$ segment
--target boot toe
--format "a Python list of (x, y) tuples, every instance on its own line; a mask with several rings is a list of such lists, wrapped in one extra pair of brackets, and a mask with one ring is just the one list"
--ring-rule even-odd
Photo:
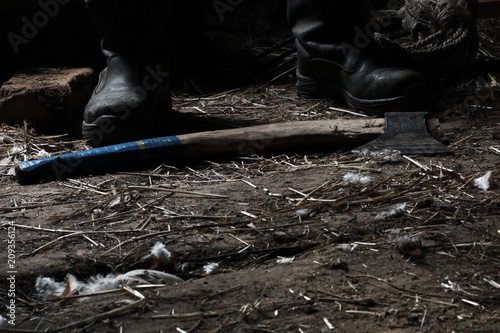
[(403, 68), (384, 68), (374, 71), (365, 77), (360, 81), (362, 89), (352, 89), (357, 92), (351, 94), (351, 99), (348, 98), (348, 103), (360, 109), (368, 111), (384, 112), (391, 111), (410, 111), (427, 108), (431, 103), (431, 93), (423, 75), (415, 70)]
[(107, 94), (105, 93), (94, 96), (88, 103), (85, 108), (84, 115), (84, 122), (89, 124), (94, 122), (102, 116), (106, 116), (115, 117), (124, 121), (135, 121), (131, 118), (137, 117), (137, 112), (134, 112), (143, 101), (144, 100), (130, 93), (123, 92), (119, 93), (116, 92)]
[(413, 87), (427, 87), (423, 75), (416, 71), (410, 69), (398, 68), (389, 68), (387, 69), (381, 69), (373, 72), (373, 74), (367, 77), (367, 81), (371, 81), (371, 83), (366, 85), (369, 88), (364, 91), (366, 98), (374, 99), (379, 98), (391, 98), (408, 95), (408, 90), (414, 90)]

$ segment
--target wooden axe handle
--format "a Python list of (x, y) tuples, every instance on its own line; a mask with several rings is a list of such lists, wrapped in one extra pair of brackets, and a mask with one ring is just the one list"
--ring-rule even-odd
[(348, 119), (288, 122), (234, 129), (212, 131), (149, 139), (103, 147), (32, 161), (20, 162), (16, 169), (16, 174), (20, 183), (30, 183), (46, 180), (58, 179), (85, 174), (92, 174), (141, 167), (147, 164), (167, 162), (184, 158), (197, 157), (209, 157), (222, 154), (230, 154), (249, 155), (266, 149), (291, 148), (302, 146), (314, 146), (327, 144), (344, 147), (358, 145), (371, 141), (384, 132), (385, 120), (380, 118)]
[(385, 120), (381, 118), (369, 118), (367, 119), (346, 119), (307, 121), (297, 121), (264, 125), (233, 129), (202, 132), (180, 135), (178, 136), (187, 157), (193, 157), (220, 154), (233, 154), (246, 155), (264, 150), (290, 148), (330, 144), (344, 146), (360, 144), (371, 140), (384, 133)]

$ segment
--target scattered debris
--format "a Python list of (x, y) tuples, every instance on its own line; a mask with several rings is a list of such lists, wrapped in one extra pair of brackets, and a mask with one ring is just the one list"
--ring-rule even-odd
[(492, 280), (484, 279), (484, 281), (488, 282), (490, 284), (494, 287), (500, 289), (500, 284)]
[(347, 273), (348, 271), (349, 273), (349, 267), (347, 263), (347, 262), (338, 259), (330, 263), (329, 267), (334, 270), (341, 270)]
[(481, 307), (481, 304), (477, 303), (478, 302), (471, 301), (467, 299), (461, 299), (461, 301), (470, 305), (477, 307)]
[(120, 204), (122, 200), (122, 195), (120, 194), (118, 194), (109, 202), (108, 207), (109, 208), (115, 207), (116, 206)]
[(388, 211), (384, 211), (380, 213), (375, 216), (375, 220), (381, 220), (390, 218), (397, 217), (404, 215), (406, 207), (406, 203), (404, 203), (398, 205), (394, 208)]
[(412, 237), (405, 236), (398, 239), (396, 245), (397, 249), (401, 254), (409, 256), (413, 258), (418, 258), (422, 257), (424, 253), (421, 240), (418, 236)]
[(15, 176), (15, 165), (20, 161), (15, 157), (7, 157), (0, 160), (0, 173), (6, 175), (11, 176)]
[(326, 317), (323, 317), (323, 320), (327, 326), (329, 330), (334, 330), (334, 327)]
[(402, 157), (400, 152), (396, 150), (392, 150), (386, 149), (379, 151), (373, 151), (366, 149), (364, 149), (359, 152), (359, 154), (366, 157), (370, 159), (374, 162), (377, 162), (381, 164), (390, 163), (397, 163), (402, 161)]
[(388, 230), (389, 236), (390, 238), (394, 238), (398, 237), (401, 232), (401, 229), (399, 228), (391, 228), (393, 229)]
[(273, 239), (278, 243), (289, 243), (297, 240), (299, 238), (295, 235), (291, 234), (287, 232), (281, 231), (275, 231), (273, 234)]
[(184, 280), (171, 274), (154, 270), (138, 269), (122, 274), (118, 274), (98, 275), (90, 277), (86, 282), (79, 281), (72, 274), (68, 274), (64, 283), (60, 283), (49, 277), (38, 277), (35, 286), (39, 296), (48, 299), (61, 299), (77, 293), (80, 295), (90, 295), (100, 292), (113, 290), (122, 288), (126, 286), (157, 284), (167, 284), (180, 282)]
[(14, 144), (7, 152), (7, 156), (1, 159), (0, 160), (0, 173), (11, 176), (15, 176), (15, 167), (17, 163), (26, 159), (26, 148), (22, 145)]
[(12, 156), (14, 156), (21, 153), (25, 152), (26, 148), (22, 145), (15, 145), (10, 149), (9, 154)]
[(448, 283), (441, 283), (441, 286), (445, 288), (446, 289), (450, 289), (450, 290), (458, 292), (462, 290), (458, 284), (448, 279)]
[(99, 275), (90, 278), (86, 283), (82, 284), (80, 293), (93, 293), (106, 290), (121, 288), (126, 285), (151, 284), (169, 284), (183, 281), (183, 280), (171, 274), (155, 270), (137, 269), (126, 273), (117, 275), (111, 274), (105, 276)]
[(342, 251), (347, 252), (353, 252), (358, 246), (358, 244), (352, 243), (343, 243), (345, 244), (340, 244), (336, 246), (336, 248)]

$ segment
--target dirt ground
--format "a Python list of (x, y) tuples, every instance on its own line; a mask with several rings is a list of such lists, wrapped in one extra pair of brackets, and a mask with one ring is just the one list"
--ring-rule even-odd
[[(309, 147), (301, 150), (265, 151), (248, 156), (216, 156), (202, 160), (156, 165), (148, 168), (20, 186), (11, 172), (14, 160), (60, 154), (90, 148), (84, 140), (68, 136), (47, 137), (28, 129), (3, 125), (0, 130), (1, 171), (0, 210), (2, 259), (0, 269), (3, 282), (0, 286), (0, 302), (6, 306), (13, 302), (15, 310), (3, 307), (0, 314), (9, 321), (15, 314), (15, 326), (5, 322), (0, 331), (33, 332), (395, 332), (499, 332), (500, 322), (500, 118), (498, 87), (499, 73), (492, 66), (482, 71), (471, 71), (443, 83), (435, 90), (436, 102), (432, 115), (441, 122), (442, 140), (454, 150), (452, 155), (379, 157), (352, 153), (349, 148)], [(333, 108), (348, 109), (335, 101), (306, 100), (296, 97), (293, 74), (288, 74), (266, 85), (267, 79), (247, 85), (212, 86), (206, 82), (189, 81), (174, 89), (175, 134), (212, 128), (226, 128), (288, 121), (359, 117)], [(140, 269), (156, 270), (172, 274), (183, 280), (148, 279), (143, 283), (121, 283), (105, 293), (74, 292), (71, 286), (62, 297), (46, 297), (36, 287), (37, 278), (46, 277), (62, 284), (70, 273), (84, 285), (100, 276), (123, 274)], [(156, 259), (150, 253), (156, 243), (162, 243), (173, 255), (168, 261)], [(500, 56), (495, 42), (484, 43), (481, 48), (494, 58)], [(476, 179), (492, 173), (487, 188), (476, 187)], [(8, 246), (15, 242), (15, 262), (8, 262)]]

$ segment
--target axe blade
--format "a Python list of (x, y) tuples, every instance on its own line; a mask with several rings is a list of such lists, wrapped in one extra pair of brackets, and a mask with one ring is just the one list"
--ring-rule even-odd
[(385, 132), (374, 140), (353, 150), (353, 152), (358, 153), (365, 150), (376, 152), (391, 150), (392, 151), (396, 150), (405, 155), (422, 154), (448, 154), (452, 153), (452, 149), (433, 138), (427, 131), (426, 118), (427, 112), (387, 112), (385, 115)]

